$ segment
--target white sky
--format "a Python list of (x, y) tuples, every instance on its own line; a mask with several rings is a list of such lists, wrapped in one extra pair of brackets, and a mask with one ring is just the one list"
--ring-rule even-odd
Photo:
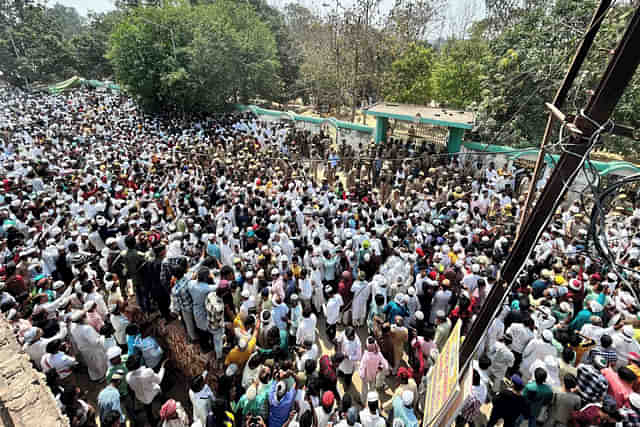
[(60, 3), (61, 4), (68, 7), (74, 7), (81, 15), (86, 16), (89, 11), (98, 12), (96, 13), (106, 12), (114, 9), (115, 8), (114, 4), (112, 0), (49, 0), (48, 3), (50, 6), (56, 3)]
[[(462, 23), (470, 22), (471, 18), (480, 18), (484, 13), (484, 0), (448, 0), (448, 5), (446, 13), (447, 23), (443, 28), (435, 29), (431, 29), (428, 39), (435, 39), (439, 37), (446, 37), (454, 33), (458, 36)], [(98, 12), (104, 12), (115, 9), (114, 0), (49, 0), (46, 2), (50, 5), (57, 3), (67, 6), (75, 7), (81, 15), (86, 16), (89, 11)], [(318, 11), (323, 9), (321, 5), (324, 3), (334, 5), (336, 0), (295, 0), (311, 9)], [(266, 0), (271, 4), (281, 8), (293, 0)], [(382, 0), (380, 8), (384, 11), (390, 9), (395, 2), (394, 0)], [(350, 0), (339, 0), (345, 5), (350, 3)]]

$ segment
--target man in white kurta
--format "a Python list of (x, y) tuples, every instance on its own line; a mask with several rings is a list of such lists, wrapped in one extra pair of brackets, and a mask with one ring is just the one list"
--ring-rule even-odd
[(340, 335), (337, 339), (337, 347), (345, 356), (343, 360), (338, 367), (338, 372), (342, 374), (344, 378), (344, 387), (346, 391), (351, 383), (351, 378), (353, 373), (358, 367), (358, 363), (362, 357), (362, 344), (353, 327), (347, 327)]
[(299, 323), (298, 328), (296, 332), (296, 345), (303, 345), (305, 341), (315, 342), (316, 334), (317, 317), (312, 312), (310, 308), (305, 308)]
[(352, 318), (354, 327), (362, 327), (365, 323), (367, 312), (367, 304), (370, 294), (370, 286), (367, 281), (363, 280), (361, 275), (361, 278), (353, 283), (351, 290), (354, 294), (352, 305)]
[(534, 338), (528, 342), (522, 354), (523, 358), (520, 371), (521, 371), (526, 382), (529, 378), (529, 369), (535, 360), (543, 360), (547, 356), (558, 357), (558, 352), (552, 344), (553, 335), (550, 330), (547, 329), (543, 331), (541, 338)]
[(79, 353), (81, 354), (83, 362), (87, 365), (90, 380), (98, 382), (104, 378), (108, 367), (108, 362), (103, 345), (104, 337), (98, 334), (92, 326), (86, 324), (86, 314), (82, 311), (73, 315), (72, 319), (73, 323), (70, 328), (70, 333)]

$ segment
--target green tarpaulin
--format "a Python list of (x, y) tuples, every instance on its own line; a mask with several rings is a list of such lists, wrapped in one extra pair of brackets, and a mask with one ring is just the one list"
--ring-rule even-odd
[(112, 90), (116, 91), (120, 91), (120, 86), (112, 83), (104, 82), (97, 80), (89, 80), (76, 76), (64, 81), (48, 87), (48, 91), (53, 94), (57, 94), (62, 92), (68, 90), (78, 87), (84, 86), (88, 87), (97, 88), (105, 87)]

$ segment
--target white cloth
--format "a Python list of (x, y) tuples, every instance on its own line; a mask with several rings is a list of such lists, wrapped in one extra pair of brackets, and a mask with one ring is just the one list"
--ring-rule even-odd
[(362, 357), (362, 345), (357, 333), (353, 340), (349, 340), (343, 331), (338, 338), (337, 341), (340, 348), (345, 357), (338, 367), (338, 370), (351, 375), (357, 368), (357, 363)]
[(110, 320), (112, 325), (115, 331), (114, 335), (118, 344), (122, 345), (126, 344), (126, 328), (130, 323), (126, 317), (120, 314), (116, 315), (117, 314), (110, 314)]
[(298, 360), (297, 366), (299, 371), (304, 371), (304, 367), (307, 360), (317, 360), (319, 355), (319, 350), (317, 345), (313, 344), (311, 348), (303, 353)]
[(312, 313), (308, 318), (301, 317), (296, 334), (296, 345), (302, 345), (306, 340), (310, 340), (311, 342), (315, 342), (315, 335), (316, 331), (317, 319), (316, 315)]
[(71, 335), (84, 362), (87, 366), (90, 380), (95, 381), (101, 380), (105, 376), (108, 366), (106, 354), (103, 347), (104, 337), (98, 334), (92, 326), (84, 324), (74, 324), (70, 329)]
[(367, 313), (367, 304), (370, 294), (370, 286), (368, 282), (359, 280), (356, 280), (353, 284), (351, 289), (354, 295), (352, 306), (352, 317), (354, 326), (360, 326), (364, 325)]
[(613, 347), (615, 348), (618, 358), (616, 365), (617, 370), (621, 367), (627, 366), (629, 363), (628, 361), (629, 353), (632, 352), (640, 353), (640, 346), (635, 339), (630, 339), (624, 336), (622, 332), (617, 332), (613, 337)]
[(522, 354), (526, 346), (534, 337), (533, 331), (532, 331), (521, 323), (512, 323), (506, 331), (512, 336), (511, 350)]
[(523, 379), (527, 381), (529, 377), (529, 369), (536, 360), (543, 360), (547, 356), (558, 357), (557, 351), (553, 345), (539, 338), (535, 338), (529, 341), (522, 354), (523, 357), (521, 367), (521, 371), (524, 377)]
[(189, 396), (193, 409), (193, 417), (194, 423), (196, 420), (201, 421), (202, 425), (206, 425), (206, 419), (208, 414), (211, 409), (211, 402), (214, 396), (213, 393), (208, 385), (205, 385), (201, 391), (195, 392), (189, 389)]
[(25, 344), (23, 347), (24, 351), (28, 354), (38, 369), (42, 369), (41, 364), (41, 360), (46, 352), (46, 346), (51, 342), (58, 339), (63, 340), (66, 336), (68, 331), (66, 325), (61, 324), (59, 332), (54, 336), (50, 338), (41, 338), (37, 341), (31, 344)]
[(326, 321), (328, 325), (333, 325), (337, 323), (340, 317), (340, 310), (344, 303), (342, 298), (339, 294), (335, 294), (334, 296), (330, 298), (325, 307), (324, 312), (326, 317)]
[(96, 311), (100, 316), (103, 320), (107, 317), (108, 311), (107, 306), (102, 295), (94, 290), (94, 292), (87, 294), (85, 298), (85, 302), (91, 301), (95, 301), (96, 305)]
[(163, 366), (157, 374), (152, 369), (145, 367), (140, 368), (127, 374), (126, 379), (129, 386), (133, 391), (137, 399), (144, 404), (150, 404), (153, 400), (161, 391), (160, 385), (165, 373), (165, 369)]
[(487, 356), (491, 359), (491, 364), (489, 368), (489, 372), (497, 384), (506, 374), (507, 370), (513, 366), (515, 362), (515, 357), (512, 351), (502, 342), (496, 342), (494, 346), (489, 352)]

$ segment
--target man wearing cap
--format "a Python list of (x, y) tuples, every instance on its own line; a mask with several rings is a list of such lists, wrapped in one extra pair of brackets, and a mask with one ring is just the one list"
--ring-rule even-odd
[(225, 367), (234, 362), (241, 370), (255, 349), (257, 342), (257, 337), (260, 326), (260, 319), (258, 319), (255, 326), (252, 334), (249, 340), (243, 337), (238, 340), (237, 346), (230, 350), (225, 359), (224, 363)]
[[(122, 355), (122, 350), (118, 347), (110, 347), (107, 351), (107, 358), (109, 361), (109, 368), (107, 369), (106, 378), (107, 383), (111, 382), (111, 377), (117, 372), (121, 372), (124, 377), (128, 372), (126, 362), (128, 359), (128, 355)], [(125, 401), (125, 406), (128, 412), (133, 407), (132, 402), (129, 398), (128, 387), (126, 381), (121, 381), (118, 387), (121, 396)]]
[(340, 318), (341, 309), (344, 304), (344, 302), (340, 294), (336, 292), (329, 284), (325, 288), (325, 292), (330, 296), (329, 299), (323, 308), (323, 312), (326, 320), (326, 330), (328, 338), (331, 342), (335, 342), (336, 332), (336, 325)]
[(57, 334), (49, 338), (43, 337), (43, 330), (40, 328), (32, 327), (27, 330), (23, 336), (24, 342), (23, 350), (29, 355), (32, 361), (36, 366), (37, 368), (41, 369), (40, 363), (43, 355), (46, 353), (46, 348), (49, 343), (56, 340), (64, 340), (67, 335), (67, 328), (64, 323), (60, 323), (60, 329)]
[(618, 361), (617, 359), (616, 367), (618, 368), (629, 365), (629, 355), (631, 352), (640, 353), (640, 344), (635, 340), (633, 327), (630, 325), (626, 325), (613, 335), (613, 346), (617, 354)]
[(125, 375), (124, 371), (119, 370), (114, 372), (109, 381), (108, 385), (98, 394), (97, 403), (100, 421), (104, 426), (105, 420), (105, 415), (111, 411), (116, 411), (120, 414), (121, 422), (125, 423), (125, 417), (122, 410), (120, 402), (121, 397), (119, 391), (120, 385)]
[(353, 372), (357, 369), (358, 363), (362, 357), (362, 345), (360, 340), (353, 327), (347, 327), (343, 333), (337, 338), (337, 343), (336, 348), (346, 356), (338, 367), (338, 373), (343, 379), (345, 392), (347, 392), (351, 384)]
[(270, 405), (268, 421), (268, 427), (275, 427), (282, 426), (288, 418), (294, 402), (296, 394), (295, 382), (293, 382), (293, 386), (288, 389), (287, 383), (284, 380), (291, 374), (288, 372), (279, 372), (277, 376), (278, 378), (271, 381), (269, 396), (269, 405)]
[(365, 408), (360, 411), (360, 420), (363, 426), (380, 427), (384, 427), (386, 424), (385, 420), (380, 414), (378, 393), (375, 391), (370, 391), (367, 395), (367, 400)]
[(552, 343), (554, 337), (550, 329), (544, 329), (540, 338), (535, 338), (531, 339), (524, 349), (522, 356), (521, 371), (523, 374), (523, 380), (527, 381), (529, 378), (529, 369), (535, 360), (542, 360), (547, 356), (557, 357), (558, 355), (556, 350)]
[(402, 392), (401, 396), (397, 396), (393, 398), (393, 420), (402, 420), (404, 427), (418, 427), (419, 425), (418, 420), (413, 408), (414, 392), (406, 390)]
[(504, 379), (508, 371), (514, 367), (515, 361), (515, 357), (509, 346), (512, 342), (511, 334), (505, 334), (498, 337), (498, 339), (493, 347), (489, 351), (487, 354), (491, 362), (489, 369), (489, 374), (493, 382), (495, 392), (499, 391), (503, 388)]
[(330, 420), (334, 415), (333, 406), (334, 408), (335, 397), (332, 391), (328, 390), (323, 393), (321, 400), (320, 405), (314, 408), (315, 416), (318, 426), (323, 425), (328, 425)]
[(399, 316), (403, 318), (408, 317), (409, 313), (405, 304), (405, 298), (404, 294), (397, 294), (394, 299), (394, 300), (387, 303), (383, 309), (383, 313), (385, 313), (387, 322), (393, 322), (395, 318)]
[(87, 324), (86, 312), (83, 310), (78, 310), (71, 317), (72, 323), (69, 328), (70, 335), (75, 347), (82, 357), (83, 362), (87, 365), (90, 380), (96, 382), (101, 382), (106, 374), (108, 365), (105, 351), (103, 346), (104, 338), (91, 325)]
[(529, 410), (528, 405), (522, 394), (524, 387), (524, 383), (518, 375), (513, 375), (510, 379), (511, 386), (499, 392), (494, 398), (492, 402), (492, 410), (488, 422), (487, 427), (494, 427), (499, 420), (502, 419), (504, 427), (516, 427), (516, 421), (521, 417), (527, 419)]

